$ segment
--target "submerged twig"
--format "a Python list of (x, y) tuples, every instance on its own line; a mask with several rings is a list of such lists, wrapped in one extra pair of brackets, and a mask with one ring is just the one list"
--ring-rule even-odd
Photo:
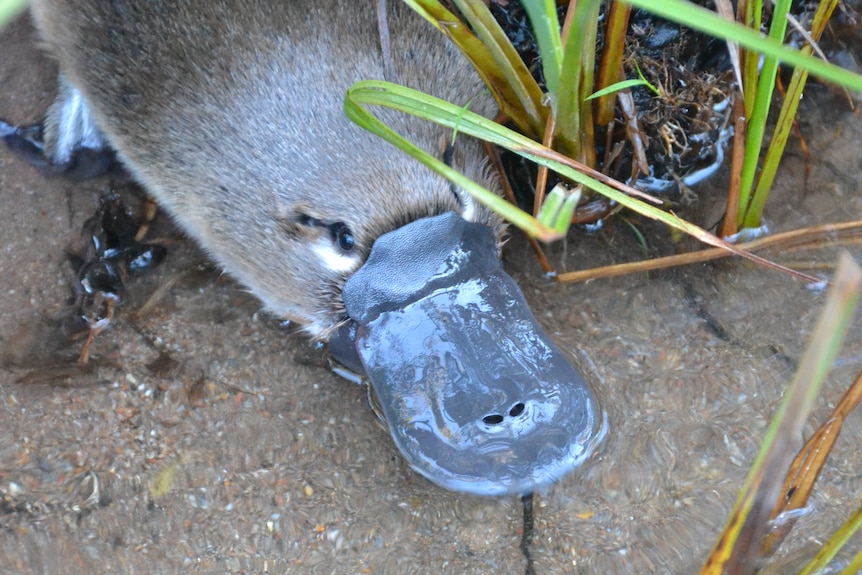
[[(607, 266), (585, 270), (560, 273), (556, 278), (559, 283), (575, 283), (595, 279), (606, 278), (697, 263), (702, 263), (734, 255), (721, 248), (710, 248), (708, 249), (647, 260)], [(827, 224), (781, 233), (740, 244), (737, 247), (747, 252), (787, 246), (800, 241), (822, 236), (839, 235), (847, 232), (856, 233), (862, 232), (862, 220), (835, 224)]]

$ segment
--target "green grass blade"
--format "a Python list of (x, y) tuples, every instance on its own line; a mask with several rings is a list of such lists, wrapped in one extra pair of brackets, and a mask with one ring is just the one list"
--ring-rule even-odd
[[(605, 88), (619, 81), (622, 75), (622, 59), (631, 11), (631, 7), (617, 2), (611, 2), (609, 7), (605, 32), (605, 40), (603, 44), (601, 62), (596, 74), (596, 84), (600, 91)], [(604, 127), (608, 126), (614, 115), (616, 97), (608, 95), (601, 97), (596, 106), (596, 125)]]
[[(746, 155), (742, 169), (739, 189), (740, 193), (739, 209), (736, 222), (742, 226), (749, 206), (767, 122), (773, 96), (778, 69), (779, 60), (776, 55), (765, 54), (760, 69), (760, 73), (756, 86), (745, 86), (748, 91), (754, 90), (754, 106), (747, 120), (746, 139)], [(778, 0), (775, 4), (769, 35), (771, 39), (783, 44), (787, 23), (786, 17), (790, 7), (790, 0)], [(759, 223), (750, 227), (756, 227)]]
[(630, 88), (638, 86), (643, 86), (656, 93), (654, 86), (644, 79), (630, 79), (615, 83), (595, 92), (586, 98), (585, 101), (587, 101)]
[[(760, 56), (757, 52), (750, 50), (743, 50), (743, 86), (753, 87), (757, 85), (757, 81)], [(744, 7), (743, 25), (748, 28), (755, 31), (759, 31), (761, 27), (763, 10), (762, 0), (742, 0), (745, 2)], [(755, 97), (755, 89), (744, 90), (745, 118), (750, 117), (753, 109)]]
[(562, 44), (560, 32), (560, 25), (556, 11), (556, 4), (554, 0), (522, 0), (523, 7), (528, 17), (535, 36), (542, 62), (545, 82), (548, 92), (555, 94), (559, 91), (562, 57)]
[(664, 18), (716, 37), (736, 42), (748, 49), (761, 52), (766, 55), (775, 57), (782, 62), (808, 70), (812, 74), (823, 80), (843, 86), (851, 90), (862, 92), (862, 76), (843, 69), (835, 65), (823, 62), (802, 53), (798, 50), (790, 48), (771, 38), (764, 37), (758, 32), (738, 23), (726, 21), (713, 12), (682, 0), (620, 0)]
[(845, 568), (841, 571), (840, 575), (858, 575), (862, 570), (862, 550), (860, 550), (851, 560)]
[(29, 0), (0, 0), (0, 29), (4, 28), (9, 23), (24, 11), (29, 4)]
[[(492, 30), (487, 30), (479, 17), (470, 18), (473, 14), (468, 8), (472, 0), (462, 0), (472, 29), (483, 33), (484, 41), (475, 34), (437, 0), (402, 0), (452, 41), (464, 53), (493, 95), (500, 109), (522, 132), (539, 136), (542, 132), (547, 112), (540, 106), (542, 92), (514, 49), (502, 33), (502, 44), (487, 38), (500, 36)], [(499, 28), (494, 20), (493, 25)]]
[(648, 258), (649, 254), (649, 247), (645, 237), (642, 232), (638, 229), (636, 225), (626, 218), (622, 218), (622, 220), (629, 228), (632, 232), (636, 239), (638, 245), (643, 253), (644, 258)]
[(482, 0), (454, 0), (472, 30), (482, 43), (485, 49), (492, 58), (496, 73), (507, 80), (509, 89), (516, 100), (507, 103), (507, 108), (501, 107), (501, 111), (509, 117), (513, 114), (525, 115), (526, 123), (517, 117), (511, 119), (519, 130), (536, 138), (541, 138), (547, 117), (547, 108), (542, 104), (543, 92), (505, 33)]
[(563, 48), (561, 75), (565, 80), (565, 89), (561, 88), (554, 96), (556, 116), (554, 147), (574, 159), (593, 165), (591, 159), (594, 155), (594, 144), (591, 137), (593, 131), (592, 120), (592, 105), (583, 105), (583, 100), (591, 94), (594, 74), (595, 47), (600, 0), (579, 0), (575, 5)]
[(566, 233), (571, 224), (573, 215), (582, 195), (579, 187), (570, 192), (566, 191), (562, 186), (558, 185), (553, 188), (546, 198), (537, 217), (538, 221), (553, 229), (562, 235)]
[[(767, 151), (764, 156), (756, 187), (744, 211), (740, 210), (742, 216), (739, 223), (745, 228), (755, 228), (760, 225), (763, 209), (779, 165), (792, 128), (804, 86), (808, 76), (807, 71), (796, 68), (794, 71), (779, 113)], [(744, 207), (740, 201), (740, 208)]]
[[(795, 68), (785, 94), (768, 148), (762, 162), (756, 185), (747, 210), (742, 221), (743, 227), (759, 227), (763, 209), (789, 137), (808, 76), (808, 72), (799, 68)], [(812, 21), (811, 36), (815, 41), (819, 39), (838, 3), (838, 0), (822, 0), (819, 4)], [(802, 52), (810, 55), (813, 51), (812, 46), (804, 46)]]
[(829, 563), (841, 549), (846, 542), (857, 532), (862, 524), (862, 507), (858, 507), (853, 514), (832, 536), (823, 546), (810, 563), (801, 571), (799, 575), (810, 575), (826, 568)]

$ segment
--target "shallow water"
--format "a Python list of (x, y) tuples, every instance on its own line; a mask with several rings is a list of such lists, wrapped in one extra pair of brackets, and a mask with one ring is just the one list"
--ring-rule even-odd
[[(69, 294), (64, 249), (95, 209), (100, 195), (119, 185), (104, 179), (76, 184), (60, 179), (46, 179), (0, 148), (0, 291), (0, 347), (5, 365), (0, 374), (0, 573), (259, 573), (523, 573), (521, 504), (517, 499), (489, 499), (443, 491), (411, 471), (367, 407), (364, 390), (331, 374), (325, 351), (260, 312), (258, 303), (228, 278), (221, 277), (190, 242), (177, 237), (163, 216), (152, 235), (171, 239), (169, 256), (161, 267), (135, 281), (112, 328), (97, 338), (88, 371), (68, 370), (81, 342), (60, 342), (50, 319), (59, 316)], [(733, 260), (565, 287), (547, 282), (521, 238), (514, 237), (506, 250), (506, 265), (556, 343), (573, 355), (609, 414), (610, 430), (604, 445), (582, 468), (536, 497), (532, 552), (537, 573), (690, 573), (701, 564), (725, 519), (781, 393), (793, 373), (825, 295), (782, 275)], [(808, 105), (803, 126), (813, 157), (808, 187), (803, 185), (803, 160), (796, 151), (785, 164), (767, 211), (772, 231), (862, 217), (858, 183), (862, 121), (833, 100), (822, 111)], [(777, 561), (776, 572), (800, 555), (809, 555), (849, 514), (862, 492), (862, 414), (851, 415), (810, 503), (812, 512), (800, 520)], [(0, 116), (15, 123), (35, 119), (51, 101), (54, 69), (34, 50), (33, 33), (24, 21), (0, 34)], [(578, 230), (548, 251), (558, 269), (578, 269), (643, 257), (630, 228), (619, 222), (591, 235)], [(862, 366), (862, 321), (856, 319), (806, 432), (822, 421)], [(722, 182), (700, 189), (694, 216), (709, 224), (717, 219)], [(636, 221), (657, 254), (673, 251), (660, 228)], [(783, 258), (832, 263), (837, 252), (830, 248)], [(162, 294), (143, 318), (134, 315), (154, 293)], [(54, 383), (15, 383), (27, 372)], [(862, 249), (847, 246), (860, 262)]]

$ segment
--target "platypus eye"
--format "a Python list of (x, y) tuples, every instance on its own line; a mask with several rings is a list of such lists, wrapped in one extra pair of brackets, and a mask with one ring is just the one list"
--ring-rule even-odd
[(333, 240), (343, 251), (348, 252), (352, 251), (355, 247), (355, 239), (351, 231), (347, 225), (342, 222), (337, 222), (329, 225), (332, 234)]

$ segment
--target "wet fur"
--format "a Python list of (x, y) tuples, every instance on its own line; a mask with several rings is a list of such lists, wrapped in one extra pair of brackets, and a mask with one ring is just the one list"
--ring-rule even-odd
[[(186, 2), (122, 0), (34, 0), (32, 12), (48, 51), (59, 61), (62, 77), (81, 94), (99, 131), (136, 178), (176, 220), (223, 268), (251, 289), (275, 315), (301, 321), (311, 335), (325, 340), (330, 329), (344, 317), (340, 286), (365, 259), (375, 238), (411, 220), (452, 210), (463, 213), (470, 200), (408, 156), (350, 123), (341, 112), (346, 87), (360, 79), (384, 78), (374, 0), (286, 0), (191, 0)], [(471, 109), (487, 115), (493, 114), (492, 102), (469, 64), (437, 31), (399, 2), (388, 2), (393, 65), (399, 82), (461, 105), (472, 100)], [(440, 155), (450, 131), (389, 111), (377, 114), (425, 150)], [(455, 147), (453, 166), (489, 187), (495, 187), (478, 143), (460, 138)], [(355, 240), (355, 250), (341, 253), (335, 232), (338, 222), (348, 226)], [(470, 219), (491, 225), (499, 236), (503, 228), (496, 216), (477, 204)], [(46, 124), (47, 146), (57, 148), (59, 114), (55, 105)], [(329, 254), (346, 269), (331, 270), (320, 253)]]

